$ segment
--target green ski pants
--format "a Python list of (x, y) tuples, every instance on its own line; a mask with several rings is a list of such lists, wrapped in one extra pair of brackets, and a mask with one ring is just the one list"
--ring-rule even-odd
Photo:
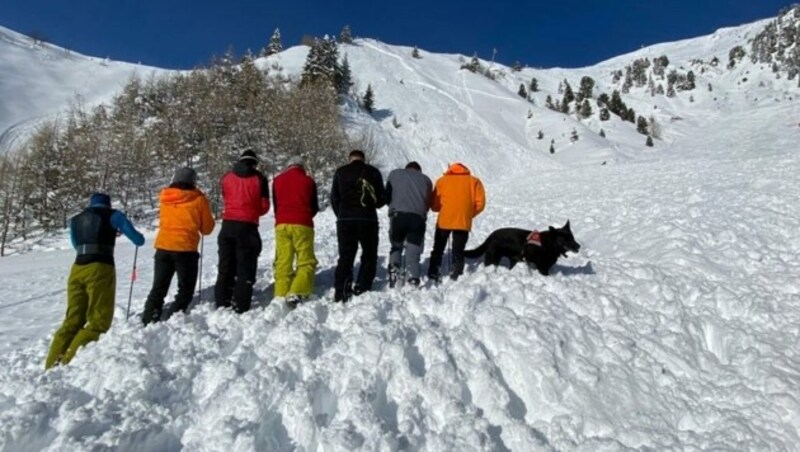
[(110, 328), (113, 318), (115, 303), (116, 277), (114, 266), (106, 263), (92, 263), (83, 265), (73, 264), (70, 272), (67, 289), (68, 297), (66, 315), (61, 327), (56, 331), (52, 341), (45, 365), (46, 370), (57, 364), (67, 364), (75, 355), (78, 349), (89, 342), (95, 341)]

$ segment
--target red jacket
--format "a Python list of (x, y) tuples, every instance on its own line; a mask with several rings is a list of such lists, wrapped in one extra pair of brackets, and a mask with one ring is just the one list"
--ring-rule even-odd
[(248, 166), (238, 162), (231, 171), (225, 174), (221, 180), (223, 207), (222, 219), (258, 224), (259, 218), (267, 213), (270, 207), (269, 194), (269, 184), (266, 178), (252, 166)]
[(319, 210), (316, 182), (308, 175), (301, 166), (293, 165), (274, 178), (273, 185), (273, 200), (276, 225), (285, 224), (303, 225), (313, 227), (313, 218)]

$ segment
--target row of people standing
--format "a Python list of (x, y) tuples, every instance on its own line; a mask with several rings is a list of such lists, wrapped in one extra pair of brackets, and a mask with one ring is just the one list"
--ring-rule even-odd
[[(452, 266), (449, 277), (456, 279), (464, 272), (464, 252), (473, 218), (483, 211), (486, 199), (482, 182), (461, 163), (452, 163), (434, 186), (417, 162), (409, 162), (405, 167), (391, 171), (384, 188), (381, 173), (374, 167), (365, 162), (365, 154), (359, 150), (353, 150), (348, 157), (351, 162), (335, 171), (331, 193), (331, 206), (337, 218), (337, 237), (339, 253), (335, 275), (334, 301), (345, 302), (352, 296), (371, 290), (376, 273), (379, 232), (377, 209), (388, 204), (390, 220), (389, 237), (391, 246), (388, 269), (391, 286), (399, 276), (405, 276), (411, 285), (420, 284), (420, 261), (424, 245), (428, 210), (438, 212), (433, 248), (429, 260), (428, 277), (438, 282), (445, 248), (452, 234)], [(353, 279), (353, 263), (360, 245), (361, 259), (358, 275)]]
[[(331, 191), (331, 205), (337, 220), (337, 238), (339, 253), (335, 275), (334, 301), (341, 302), (371, 289), (376, 274), (379, 237), (378, 209), (388, 204), (390, 219), (390, 243), (389, 272), (391, 283), (403, 269), (411, 284), (418, 285), (428, 209), (439, 212), (428, 272), (428, 278), (438, 280), (442, 257), (449, 237), (453, 235), (451, 277), (456, 278), (464, 271), (463, 254), (472, 220), (486, 206), (483, 185), (460, 163), (452, 164), (434, 186), (415, 161), (390, 173), (385, 187), (379, 170), (366, 163), (363, 151), (355, 150), (349, 153), (350, 162), (336, 170)], [(122, 213), (111, 208), (108, 194), (94, 193), (88, 207), (70, 220), (70, 234), (77, 256), (69, 276), (67, 311), (64, 322), (54, 336), (46, 362), (46, 368), (70, 361), (79, 347), (96, 339), (110, 328), (114, 310), (116, 283), (113, 254), (117, 233), (125, 234), (138, 248), (145, 240)], [(268, 179), (257, 169), (258, 157), (252, 150), (245, 150), (234, 166), (221, 180), (223, 203), (222, 224), (218, 239), (218, 274), (214, 289), (215, 304), (241, 313), (250, 309), (262, 241), (258, 230), (259, 220), (271, 207)], [(185, 311), (191, 302), (198, 275), (200, 235), (210, 235), (215, 224), (207, 198), (196, 186), (197, 174), (192, 168), (180, 168), (175, 174), (172, 183), (159, 194), (159, 229), (155, 242), (153, 285), (145, 303), (142, 320), (145, 325), (162, 319), (163, 304), (173, 278), (177, 273), (178, 289), (171, 311)], [(312, 293), (317, 262), (314, 252), (314, 217), (319, 211), (317, 187), (300, 160), (292, 160), (285, 171), (274, 178), (272, 198), (275, 214), (275, 232), (274, 295), (293, 306)], [(361, 250), (361, 263), (357, 277), (353, 280), (353, 265), (359, 246)]]

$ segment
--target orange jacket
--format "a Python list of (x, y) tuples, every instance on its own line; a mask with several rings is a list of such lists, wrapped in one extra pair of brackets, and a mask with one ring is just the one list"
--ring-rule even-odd
[(483, 186), (479, 179), (471, 175), (469, 169), (461, 163), (453, 163), (437, 181), (434, 188), (431, 206), (431, 210), (439, 213), (437, 220), (437, 227), (441, 229), (470, 231), (473, 218), (483, 211), (485, 204), (485, 194)]
[(207, 235), (213, 231), (215, 225), (207, 199), (201, 191), (195, 188), (186, 190), (172, 187), (162, 189), (159, 196), (160, 206), (159, 229), (155, 242), (155, 248), (170, 251), (197, 251), (200, 234)]

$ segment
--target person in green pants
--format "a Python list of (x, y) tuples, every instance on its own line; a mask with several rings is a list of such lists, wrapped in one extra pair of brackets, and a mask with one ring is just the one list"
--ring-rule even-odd
[(317, 262), (314, 251), (314, 227), (313, 218), (319, 211), (317, 187), (315, 181), (306, 173), (302, 159), (295, 157), (290, 160), (287, 169), (273, 179), (273, 203), (275, 215), (275, 260), (274, 265), (275, 275), (274, 298), (283, 298), (290, 308), (294, 308), (313, 293)]
[(102, 193), (93, 193), (90, 198), (89, 206), (77, 215), (71, 218), (69, 224), (71, 241), (77, 253), (76, 259), (71, 268), (67, 288), (67, 311), (61, 327), (55, 332), (44, 367), (49, 369), (56, 365), (69, 363), (80, 347), (90, 342), (95, 341), (110, 328), (113, 318), (115, 302), (116, 278), (113, 253), (117, 234), (122, 233), (137, 246), (144, 245), (144, 237), (133, 226), (124, 214), (112, 208), (109, 195)]

